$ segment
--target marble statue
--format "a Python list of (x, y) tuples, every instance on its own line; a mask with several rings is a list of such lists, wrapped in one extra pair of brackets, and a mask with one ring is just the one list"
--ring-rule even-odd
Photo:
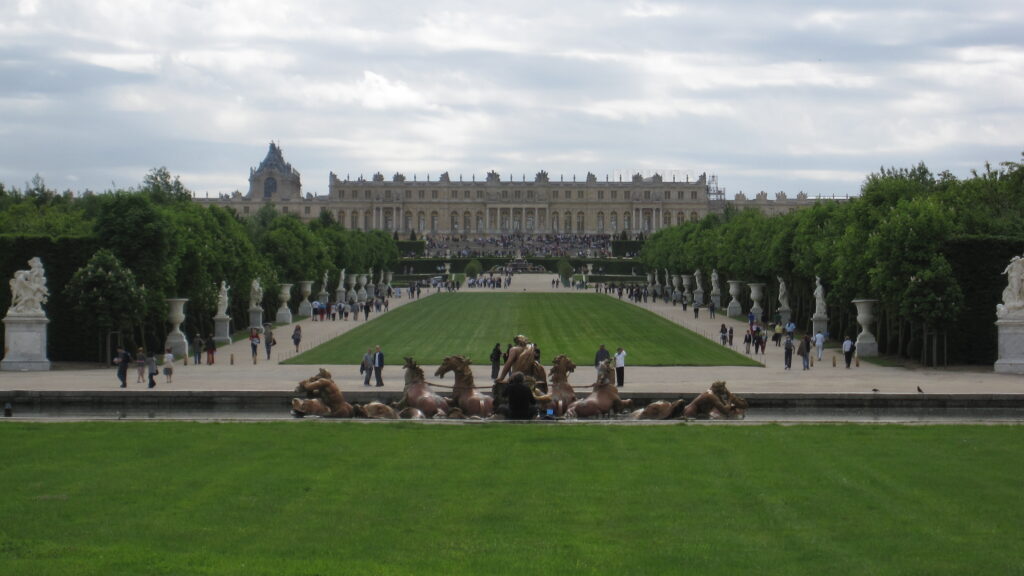
[(322, 292), (326, 292), (328, 287), (328, 273), (325, 269), (322, 280), (322, 286), (321, 290)]
[(46, 279), (42, 263), (39, 257), (34, 257), (28, 261), (29, 270), (17, 270), (9, 283), (11, 288), (12, 298), (11, 304), (8, 314), (13, 315), (44, 315), (42, 304), (46, 302), (49, 294), (46, 284)]
[(719, 277), (717, 271), (717, 269), (713, 269), (711, 275), (711, 279), (712, 293), (720, 293), (719, 281)]
[(827, 316), (825, 297), (824, 290), (820, 280), (820, 276), (816, 276), (815, 282), (816, 286), (813, 294), (815, 298), (815, 309), (814, 316), (822, 317)]
[(338, 290), (343, 290), (345, 285), (346, 271), (346, 269), (342, 269), (340, 272), (339, 282), (338, 286)]
[(263, 299), (263, 290), (258, 278), (254, 278), (251, 285), (250, 300), (250, 309), (261, 308), (261, 303)]
[(701, 288), (702, 284), (702, 274), (699, 268), (694, 272), (695, 284), (697, 288)]
[(779, 307), (781, 310), (785, 310), (790, 309), (788, 298), (788, 290), (786, 284), (784, 280), (781, 276), (777, 276), (779, 284), (779, 292), (778, 297)]
[(1002, 303), (997, 305), (997, 317), (1004, 317), (1011, 314), (1024, 314), (1024, 259), (1020, 256), (1014, 256), (1001, 274), (1007, 276), (1008, 283), (1002, 294)]
[(226, 283), (226, 281), (222, 280), (218, 294), (217, 305), (217, 316), (225, 316), (229, 301), (228, 292), (230, 288)]

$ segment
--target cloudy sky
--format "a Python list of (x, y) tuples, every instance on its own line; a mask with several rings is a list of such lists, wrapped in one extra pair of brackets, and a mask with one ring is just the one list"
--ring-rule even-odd
[(987, 162), (1019, 161), (1024, 147), (1024, 4), (1020, 0), (832, 2), (813, 0), (674, 2), (559, 0), (503, 2), (315, 0), (299, 2), (248, 0), (127, 1), (7, 0), (0, 4), (0, 183), (22, 187), (38, 172), (51, 188), (99, 191), (137, 185), (148, 170), (163, 165), (199, 194), (247, 190), (249, 168), (258, 164), (273, 139), (302, 176), (305, 192), (326, 193), (330, 170), (342, 177), (396, 172), (435, 179), (442, 171), (481, 178), (490, 170), (518, 179), (544, 169), (554, 177), (655, 173), (682, 178), (714, 173), (728, 193), (784, 190), (814, 195), (857, 194), (865, 175), (884, 166), (910, 166), (919, 162), (963, 176)]

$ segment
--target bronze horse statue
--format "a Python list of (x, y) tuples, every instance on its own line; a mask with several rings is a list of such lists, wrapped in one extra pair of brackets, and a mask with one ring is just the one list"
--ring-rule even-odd
[(570, 405), (577, 400), (574, 390), (568, 382), (568, 374), (574, 372), (576, 365), (571, 359), (563, 354), (554, 358), (550, 372), (550, 379), (548, 393), (550, 400), (541, 403), (543, 409), (553, 409), (556, 416), (563, 416)]
[[(516, 372), (522, 372), (529, 382), (532, 378), (533, 384), (530, 388), (540, 388), (543, 393), (548, 393), (547, 376), (545, 369), (536, 359), (536, 346), (523, 335), (519, 335), (515, 337), (515, 345), (509, 352), (509, 359), (503, 367), (499, 378), (495, 381), (495, 385), (507, 385), (509, 375)], [(503, 391), (503, 386), (499, 387)]]
[(632, 400), (624, 400), (620, 398), (614, 380), (614, 371), (610, 359), (602, 362), (599, 367), (598, 381), (594, 383), (592, 392), (585, 398), (571, 404), (566, 413), (566, 418), (585, 418), (605, 414), (612, 412), (617, 413), (632, 405)]
[(682, 398), (673, 402), (663, 401), (656, 401), (649, 404), (643, 408), (634, 411), (630, 416), (631, 419), (644, 420), (664, 420), (681, 417), (686, 403)]
[(298, 417), (309, 415), (338, 418), (351, 418), (355, 412), (354, 407), (345, 400), (343, 395), (332, 379), (330, 372), (321, 368), (317, 375), (299, 382), (295, 389), (296, 393), (305, 393), (307, 398), (293, 398), (291, 404), (294, 415)]
[(392, 406), (397, 410), (401, 411), (406, 408), (413, 408), (421, 412), (423, 417), (432, 418), (439, 413), (446, 415), (449, 409), (448, 402), (432, 390), (429, 383), (425, 381), (423, 370), (418, 366), (413, 358), (405, 357), (403, 367), (405, 371), (405, 385), (402, 399)]
[(442, 379), (447, 372), (453, 372), (455, 376), (455, 381), (452, 392), (452, 400), (449, 405), (453, 404), (467, 417), (477, 416), (483, 418), (487, 418), (493, 414), (494, 405), (491, 397), (479, 393), (474, 384), (474, 378), (470, 367), (471, 361), (466, 357), (459, 355), (453, 355), (445, 358), (434, 374)]

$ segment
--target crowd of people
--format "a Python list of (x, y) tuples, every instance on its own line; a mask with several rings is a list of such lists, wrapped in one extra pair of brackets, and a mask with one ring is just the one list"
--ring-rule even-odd
[(426, 256), (431, 257), (559, 257), (610, 257), (612, 236), (608, 234), (514, 234), (510, 235), (472, 237), (465, 235), (434, 235), (425, 238), (426, 246)]

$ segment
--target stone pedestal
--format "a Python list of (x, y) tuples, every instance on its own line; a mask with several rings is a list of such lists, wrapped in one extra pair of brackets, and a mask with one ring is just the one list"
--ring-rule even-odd
[(330, 294), (326, 290), (322, 290), (317, 296), (318, 300), (321, 304), (325, 306), (329, 303), (330, 299)]
[(168, 321), (172, 327), (165, 340), (165, 348), (170, 348), (174, 355), (188, 357), (189, 355), (187, 338), (180, 328), (181, 323), (185, 320), (184, 307), (188, 300), (185, 298), (170, 298), (166, 300), (169, 306), (168, 317)]
[(790, 322), (792, 315), (792, 310), (789, 308), (778, 308), (778, 314), (780, 319), (780, 323), (784, 326)]
[(733, 280), (728, 280), (729, 292), (731, 299), (728, 305), (727, 315), (731, 317), (743, 316), (742, 304), (738, 300), (742, 293), (742, 289), (743, 281)]
[(996, 321), (998, 336), (998, 359), (994, 365), (995, 373), (1016, 374), (1024, 374), (1024, 316), (1003, 317)]
[(751, 293), (751, 298), (753, 302), (751, 309), (751, 311), (755, 316), (755, 321), (760, 322), (763, 312), (763, 310), (760, 303), (763, 296), (764, 283), (748, 283)]
[(721, 292), (713, 290), (710, 294), (709, 299), (709, 303), (714, 305), (717, 311), (721, 309)]
[(9, 314), (3, 321), (5, 328), (5, 347), (3, 359), (0, 363), (0, 370), (7, 371), (50, 371), (50, 362), (47, 355), (47, 327), (49, 320), (43, 315), (17, 315)]
[(298, 307), (298, 315), (303, 316), (311, 316), (312, 312), (312, 307), (308, 298), (310, 295), (313, 281), (300, 281), (299, 284), (301, 297), (302, 297)]
[(871, 332), (871, 326), (874, 320), (873, 307), (877, 301), (873, 299), (858, 299), (851, 302), (856, 306), (858, 314), (856, 318), (861, 327), (861, 331), (858, 336), (856, 342), (856, 352), (859, 357), (873, 357), (878, 356), (878, 346), (876, 338)]
[(258, 307), (250, 307), (248, 311), (249, 315), (249, 327), (252, 328), (262, 329), (263, 321), (263, 308), (256, 306)]
[(698, 285), (693, 292), (693, 302), (695, 306), (704, 306), (704, 293), (703, 289)]
[(345, 291), (342, 287), (338, 286), (340, 287), (335, 291), (335, 302), (341, 302), (345, 301)]
[(230, 332), (230, 317), (225, 314), (223, 315), (218, 315), (214, 317), (215, 326), (214, 337), (214, 342), (219, 345), (226, 345), (231, 343)]
[(693, 303), (693, 297), (691, 292), (692, 278), (694, 278), (690, 275), (681, 275), (681, 278), (683, 286), (683, 298), (686, 303)]
[[(288, 324), (292, 323), (293, 319), (291, 311), (288, 305), (292, 284), (280, 284), (280, 292), (278, 296), (281, 305), (277, 311), (275, 321), (280, 324)], [(307, 315), (311, 313), (311, 304), (307, 301), (303, 301), (310, 310)], [(300, 303), (299, 314), (302, 315), (302, 306)], [(311, 285), (311, 281), (307, 284)], [(308, 297), (308, 290), (306, 294)]]
[[(827, 315), (819, 315), (815, 314), (817, 315), (812, 316), (812, 333), (822, 332), (824, 334), (828, 335), (828, 321), (829, 319)], [(858, 349), (858, 355), (859, 353), (859, 347)], [(877, 354), (877, 347), (876, 352)]]

